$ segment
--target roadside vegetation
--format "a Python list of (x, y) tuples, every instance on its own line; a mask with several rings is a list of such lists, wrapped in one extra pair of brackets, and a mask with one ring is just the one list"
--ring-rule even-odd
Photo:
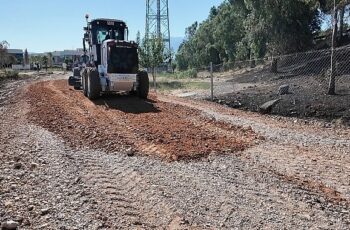
[(159, 74), (157, 81), (157, 89), (162, 92), (166, 91), (179, 90), (208, 90), (210, 87), (210, 83), (208, 79), (198, 78), (194, 78), (190, 76), (192, 75), (186, 75), (186, 72), (178, 72), (173, 74), (171, 73), (163, 73)]
[(19, 77), (19, 72), (12, 70), (0, 70), (0, 82), (7, 79), (18, 79)]
[[(331, 36), (332, 31), (330, 29), (322, 30), (322, 25), (332, 24), (326, 21), (332, 18), (336, 25), (333, 32), (335, 37), (333, 46), (339, 46), (350, 43), (348, 38), (344, 34), (348, 27), (347, 20), (347, 15), (349, 15), (349, 9), (350, 1), (346, 0), (335, 0), (336, 7), (334, 11), (333, 0), (286, 0), (282, 1), (268, 0), (257, 1), (251, 0), (229, 0), (223, 2), (220, 6), (212, 8), (207, 19), (201, 23), (195, 22), (186, 29), (186, 36), (185, 40), (181, 45), (176, 55), (177, 66), (178, 70), (184, 70), (206, 66), (211, 62), (218, 64), (230, 63), (241, 60), (250, 60), (310, 50), (317, 49), (317, 45), (315, 41), (318, 37), (326, 35)], [(328, 41), (328, 48), (332, 45)], [(327, 35), (324, 31), (328, 31)]]

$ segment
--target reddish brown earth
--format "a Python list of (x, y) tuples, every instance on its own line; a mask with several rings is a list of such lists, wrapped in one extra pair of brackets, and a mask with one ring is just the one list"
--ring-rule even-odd
[(106, 150), (113, 153), (123, 148), (130, 152), (147, 154), (169, 160), (193, 159), (215, 153), (230, 153), (244, 150), (260, 137), (251, 130), (221, 122), (216, 122), (202, 116), (198, 110), (175, 104), (157, 100), (156, 95), (151, 95), (149, 100), (145, 101), (135, 97), (119, 95), (106, 96), (93, 102), (86, 99), (83, 94), (70, 88), (65, 80), (39, 82), (30, 86), (26, 97), (31, 109), (28, 115), (31, 121), (63, 137), (68, 143), (77, 148), (86, 147)]

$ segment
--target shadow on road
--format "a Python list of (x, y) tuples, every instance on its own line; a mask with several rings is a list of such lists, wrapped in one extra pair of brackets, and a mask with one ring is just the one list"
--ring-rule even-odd
[(148, 99), (147, 100), (138, 98), (139, 97), (128, 95), (106, 95), (94, 101), (95, 105), (105, 106), (109, 109), (119, 110), (126, 113), (140, 114), (145, 113), (157, 113), (161, 111), (155, 106), (156, 102), (156, 101)]

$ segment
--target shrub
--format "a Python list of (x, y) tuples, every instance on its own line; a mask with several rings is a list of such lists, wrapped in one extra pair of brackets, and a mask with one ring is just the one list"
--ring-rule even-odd
[(18, 79), (19, 75), (20, 74), (16, 71), (12, 70), (5, 70), (4, 72), (0, 73), (0, 80), (9, 79)]
[(178, 77), (181, 78), (197, 78), (198, 71), (195, 69), (194, 68), (184, 71), (178, 73)]
[(19, 77), (19, 73), (17, 71), (11, 70), (6, 70), (4, 74), (5, 78), (16, 79)]

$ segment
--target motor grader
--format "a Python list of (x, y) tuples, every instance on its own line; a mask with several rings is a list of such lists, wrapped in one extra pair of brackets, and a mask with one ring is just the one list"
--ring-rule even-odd
[(112, 19), (96, 19), (89, 21), (89, 17), (86, 16), (87, 25), (84, 29), (83, 46), (84, 54), (81, 58), (81, 65), (73, 69), (73, 76), (69, 77), (69, 85), (74, 86), (75, 89), (82, 89), (85, 96), (92, 100), (97, 98), (106, 93), (127, 92), (137, 95), (141, 98), (147, 99), (149, 90), (149, 78), (147, 72), (141, 71), (139, 69), (138, 46), (134, 41), (128, 41), (128, 28), (124, 21)]

